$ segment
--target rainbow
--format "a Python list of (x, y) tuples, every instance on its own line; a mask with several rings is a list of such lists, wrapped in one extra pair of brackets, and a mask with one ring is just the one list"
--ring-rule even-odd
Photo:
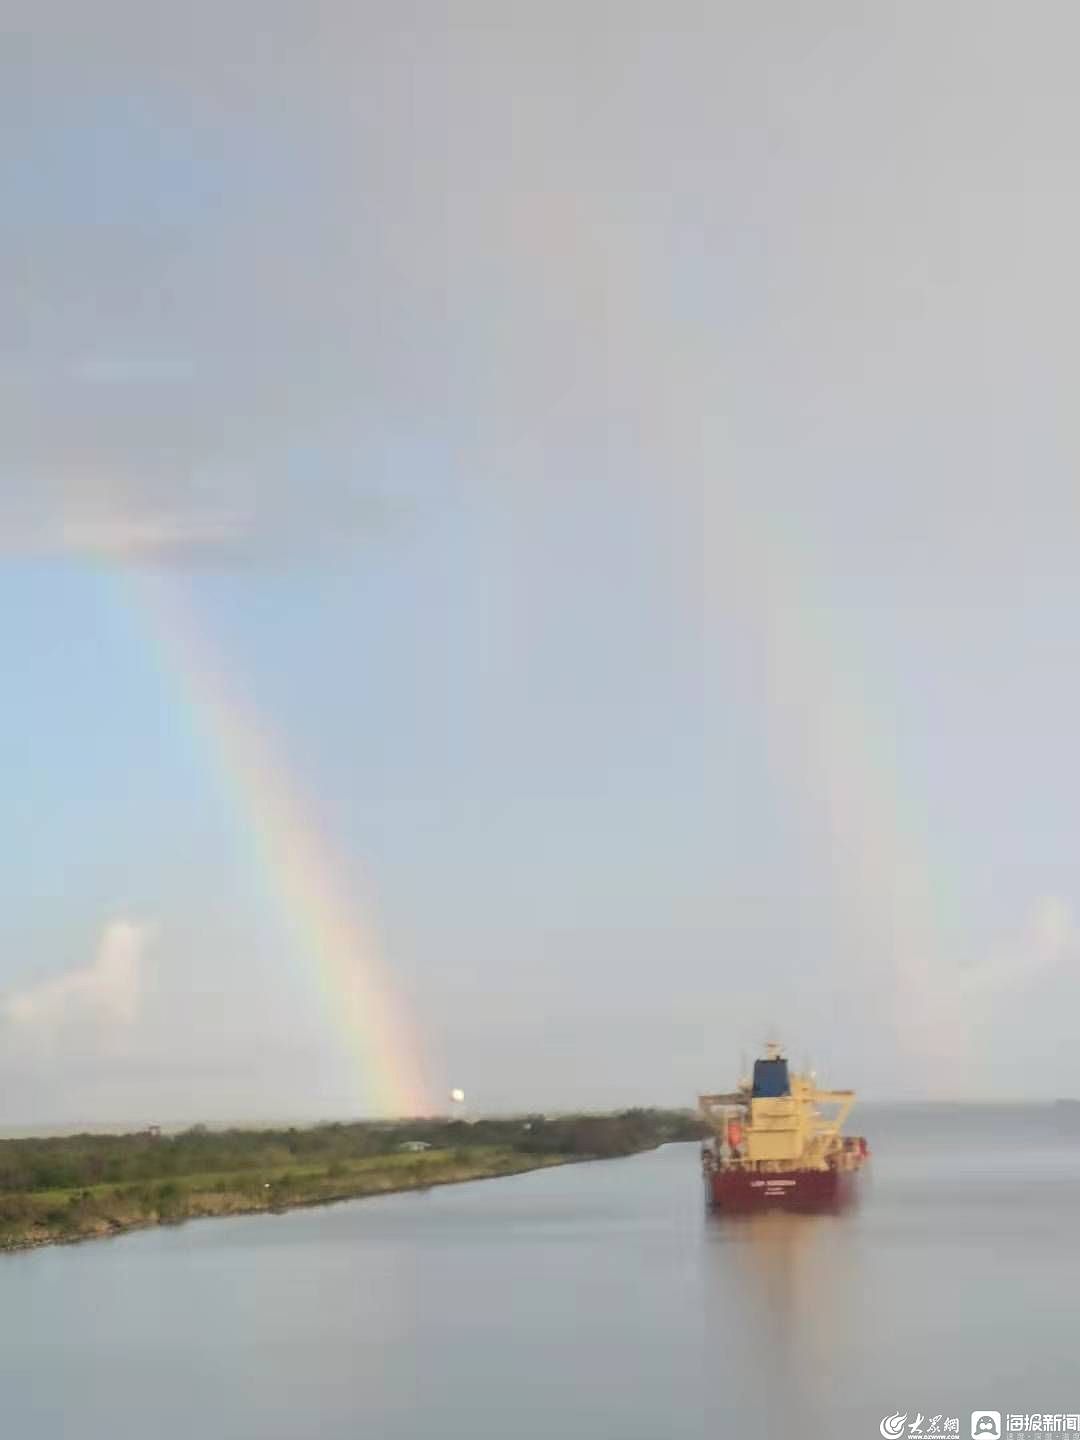
[(743, 473), (738, 487), (728, 481), (753, 448), (734, 446), (725, 414), (723, 379), (699, 312), (678, 299), (673, 275), (671, 295), (643, 288), (651, 258), (634, 250), (633, 230), (612, 216), (588, 212), (578, 197), (556, 196), (523, 199), (507, 216), (508, 249), (524, 272), (522, 289), (539, 297), (542, 330), (573, 329), (578, 368), (590, 366), (619, 397), (620, 410), (662, 486), (673, 473), (684, 488), (701, 485), (695, 528), (674, 545), (698, 562), (685, 568), (686, 598), (702, 606), (704, 674), (713, 670), (708, 650), (715, 617), (734, 614), (758, 644), (765, 666), (769, 757), (785, 795), (800, 800), (838, 865), (834, 925), (860, 960), (841, 965), (829, 978), (840, 996), (854, 988), (870, 996), (875, 1027), (907, 1062), (914, 1087), (933, 1082), (960, 1092), (966, 1081), (968, 1015), (947, 960), (942, 887), (930, 862), (928, 827), (912, 802), (889, 742), (889, 727), (871, 705), (865, 667), (827, 606), (817, 603), (805, 541), (787, 535), (782, 518), (747, 497), (752, 477)]
[(396, 998), (393, 981), (375, 927), (341, 877), (335, 856), (260, 717), (234, 686), (178, 586), (167, 578), (133, 565), (114, 572), (117, 583), (133, 592), (134, 607), (151, 629), (154, 654), (165, 683), (180, 697), (205, 742), (224, 792), (231, 795), (256, 852), (258, 862), (295, 941), (317, 976), (329, 1018), (339, 1027), (357, 1072), (356, 1108), (365, 1115), (402, 1116), (427, 1113), (428, 1091), (418, 1038)]
[[(841, 994), (854, 991), (864, 997), (857, 1010), (893, 1030), (897, 1052), (908, 1062), (916, 1090), (926, 1066), (954, 1095), (962, 1092), (969, 1059), (961, 994), (942, 980), (944, 895), (929, 858), (929, 843), (903, 787), (887, 742), (889, 727), (871, 704), (855, 645), (844, 637), (826, 606), (815, 602), (815, 589), (796, 550), (773, 521), (767, 528), (745, 508), (739, 516), (739, 559), (709, 591), (711, 602), (750, 612), (765, 664), (768, 707), (767, 737), (770, 759), (784, 790), (814, 821), (814, 830), (827, 844), (826, 866), (833, 871), (834, 925), (858, 960), (842, 981)], [(716, 545), (717, 527), (707, 527), (710, 545)]]
[[(888, 729), (872, 712), (865, 673), (825, 606), (816, 604), (804, 542), (788, 539), (767, 506), (747, 503), (745, 478), (738, 497), (725, 491), (725, 476), (743, 457), (726, 434), (719, 377), (697, 316), (674, 313), (669, 297), (645, 295), (627, 229), (599, 215), (594, 221), (574, 198), (524, 199), (506, 216), (506, 251), (522, 269), (522, 293), (538, 297), (540, 333), (555, 325), (560, 349), (566, 341), (560, 322), (577, 335), (579, 362), (618, 390), (623, 414), (630, 413), (635, 441), (654, 456), (657, 477), (680, 470), (683, 484), (701, 483), (701, 527), (684, 540), (700, 567), (686, 567), (688, 585), (700, 579), (706, 648), (713, 616), (735, 610), (760, 645), (767, 669), (770, 761), (782, 775), (784, 793), (801, 799), (837, 862), (835, 929), (845, 934), (852, 958), (828, 977), (839, 995), (854, 985), (877, 1002), (872, 1029), (886, 1034), (917, 1075), (932, 1072), (936, 1083), (966, 1067), (963, 993), (948, 982), (940, 890), (929, 862), (931, 847), (888, 744)], [(332, 854), (253, 710), (234, 692), (175, 588), (162, 578), (122, 564), (121, 571), (140, 593), (135, 608), (149, 617), (167, 676), (178, 678), (257, 845), (271, 886), (320, 977), (328, 1005), (347, 1035), (372, 1100), (385, 1112), (404, 1113), (424, 1108), (420, 1048), (393, 1000), (393, 987), (377, 941), (338, 877)], [(502, 458), (512, 464), (513, 441)]]

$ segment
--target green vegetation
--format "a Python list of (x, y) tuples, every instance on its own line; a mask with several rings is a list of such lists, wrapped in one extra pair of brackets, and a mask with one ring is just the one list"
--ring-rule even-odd
[(699, 1123), (689, 1112), (636, 1109), (609, 1115), (529, 1116), (468, 1122), (437, 1119), (397, 1124), (362, 1122), (301, 1128), (213, 1131), (202, 1125), (171, 1136), (148, 1133), (0, 1140), (0, 1249), (105, 1235), (144, 1225), (173, 1223), (189, 1218), (265, 1211), (514, 1173), (558, 1163), (631, 1154), (671, 1140), (694, 1139), (703, 1134)]

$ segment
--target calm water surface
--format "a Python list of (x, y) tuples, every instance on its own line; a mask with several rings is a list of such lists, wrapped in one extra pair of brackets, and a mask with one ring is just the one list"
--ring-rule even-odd
[(885, 1111), (863, 1106), (862, 1125), (874, 1147), (873, 1171), (859, 1212), (840, 1218), (763, 1217), (724, 1224), (704, 1215), (695, 1146), (672, 1146), (648, 1155), (277, 1216), (206, 1222), (0, 1259), (0, 1381), (5, 1435), (112, 1440), (296, 1440), (307, 1436), (411, 1440), (430, 1437), (694, 1440), (724, 1436), (874, 1437), (885, 1413), (957, 1416), (967, 1437), (971, 1410), (1079, 1412), (1080, 1122), (1071, 1110), (1035, 1107)]

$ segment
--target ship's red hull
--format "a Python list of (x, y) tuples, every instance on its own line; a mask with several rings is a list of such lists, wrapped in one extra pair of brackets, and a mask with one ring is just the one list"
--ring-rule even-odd
[(839, 1212), (852, 1203), (857, 1194), (857, 1172), (836, 1170), (789, 1170), (781, 1172), (768, 1172), (720, 1168), (705, 1175), (707, 1201), (715, 1210), (731, 1213), (744, 1213), (776, 1208), (807, 1213)]

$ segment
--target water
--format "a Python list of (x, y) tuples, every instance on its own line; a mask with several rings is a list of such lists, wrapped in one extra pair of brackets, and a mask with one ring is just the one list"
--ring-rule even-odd
[(1080, 1266), (1075, 1230), (1080, 1198), (1080, 1111), (1040, 1107), (879, 1111), (862, 1108), (875, 1157), (862, 1208), (845, 1217), (760, 1217), (725, 1223), (704, 1216), (695, 1146), (672, 1146), (648, 1155), (276, 1216), (204, 1222), (0, 1259), (0, 1385), (6, 1434), (24, 1439), (76, 1435), (85, 1440), (302, 1440), (426, 1440), (435, 1436), (467, 1440), (698, 1440), (726, 1436), (875, 1437), (885, 1413), (956, 1416), (966, 1438), (972, 1409), (1056, 1412), (1080, 1411), (1075, 1322)]

